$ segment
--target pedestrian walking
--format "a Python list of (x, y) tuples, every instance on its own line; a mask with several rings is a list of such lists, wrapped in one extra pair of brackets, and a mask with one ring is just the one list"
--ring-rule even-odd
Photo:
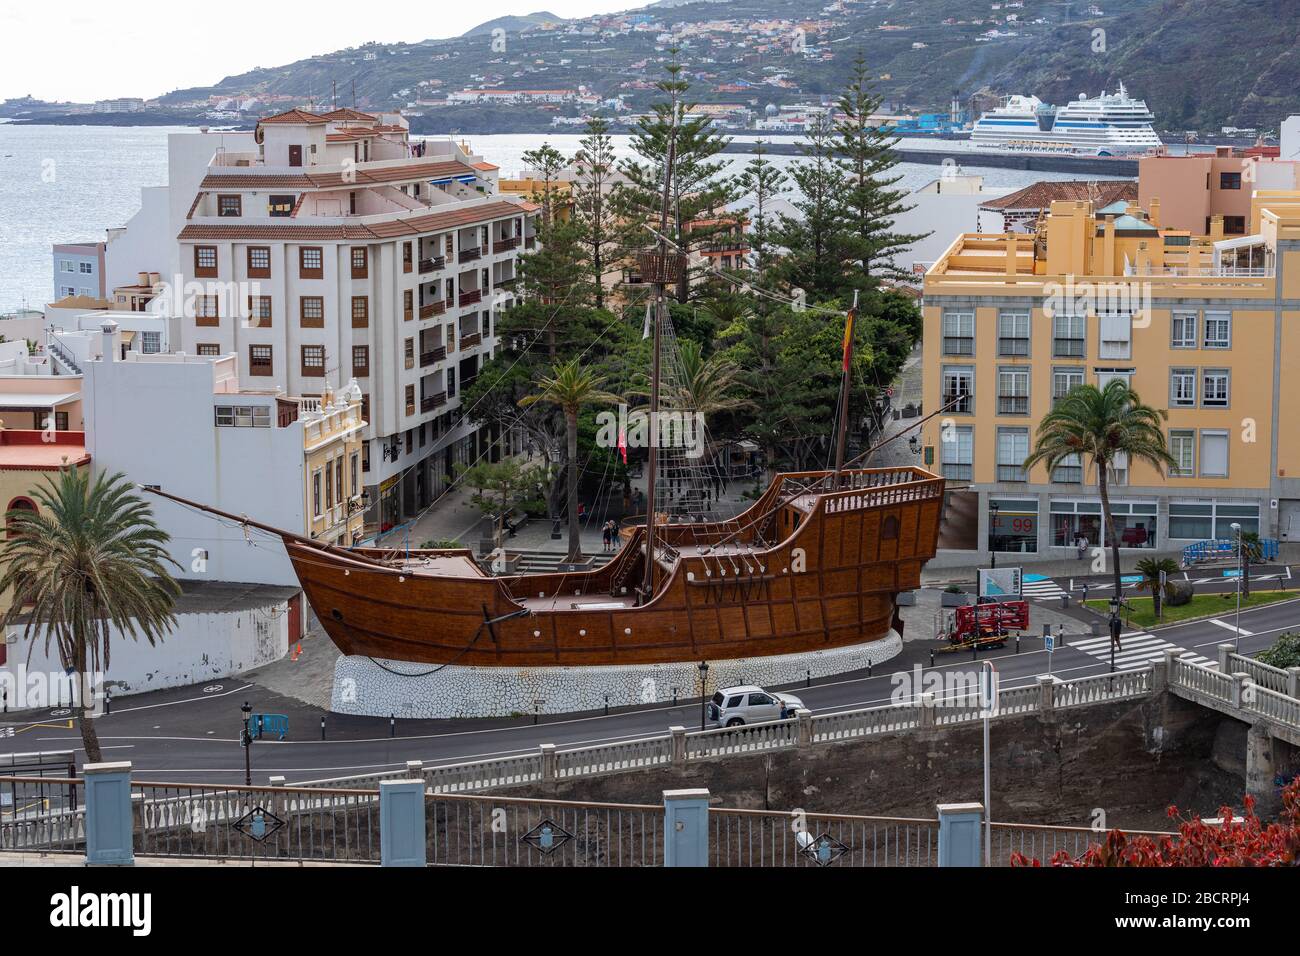
[(610, 551), (610, 531), (609, 522), (607, 521), (602, 527), (602, 535), (603, 551), (607, 553)]

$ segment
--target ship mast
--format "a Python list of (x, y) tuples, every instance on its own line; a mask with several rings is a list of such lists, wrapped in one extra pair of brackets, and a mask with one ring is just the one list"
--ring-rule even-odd
[[(666, 307), (665, 289), (668, 278), (676, 275), (677, 255), (669, 256), (668, 235), (672, 172), (675, 161), (676, 139), (678, 123), (678, 106), (675, 92), (671, 100), (672, 118), (664, 166), (664, 181), (659, 228), (659, 240), (653, 273), (656, 303), (653, 324), (653, 351), (649, 419), (649, 459), (647, 473), (646, 555), (643, 585), (643, 599), (648, 602), (654, 593), (656, 495), (660, 397), (662, 329)], [(673, 267), (671, 271), (668, 266), (671, 260)]]

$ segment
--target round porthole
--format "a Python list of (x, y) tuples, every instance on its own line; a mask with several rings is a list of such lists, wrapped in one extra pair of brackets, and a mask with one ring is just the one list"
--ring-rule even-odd
[(331, 610), (331, 614), (332, 618), (336, 621), (342, 622), (343, 616), (341, 612), (336, 608)]

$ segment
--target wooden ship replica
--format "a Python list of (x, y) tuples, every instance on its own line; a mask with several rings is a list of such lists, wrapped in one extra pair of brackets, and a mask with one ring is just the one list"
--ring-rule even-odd
[[(745, 512), (725, 520), (674, 520), (664, 503), (668, 484), (680, 489), (680, 476), (663, 479), (653, 423), (647, 471), (647, 514), (643, 522), (624, 527), (622, 547), (606, 566), (586, 571), (496, 576), (485, 573), (469, 549), (417, 550), (339, 547), (266, 525), (155, 489), (159, 495), (280, 537), (320, 624), (342, 653), (394, 661), (495, 668), (543, 668), (729, 660), (825, 650), (880, 640), (903, 628), (895, 605), (898, 593), (919, 587), (922, 565), (936, 553), (945, 480), (920, 468), (857, 468), (844, 466), (854, 310), (848, 312), (834, 469), (779, 474)], [(670, 139), (658, 248), (639, 255), (641, 278), (657, 291), (649, 422), (660, 409), (665, 339), (672, 336), (663, 292), (679, 278), (687, 257), (669, 249), (666, 236), (673, 157)]]

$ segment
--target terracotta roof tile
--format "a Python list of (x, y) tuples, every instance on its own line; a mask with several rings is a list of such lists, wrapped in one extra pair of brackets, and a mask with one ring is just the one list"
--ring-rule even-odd
[(269, 174), (247, 173), (223, 173), (207, 173), (201, 184), (201, 188), (208, 191), (223, 189), (309, 189), (313, 187), (311, 179), (305, 174)]
[(486, 162), (473, 163), (473, 168), (484, 171), (493, 170), (498, 170), (500, 166)]
[(322, 115), (325, 119), (333, 121), (377, 121), (378, 117), (374, 115), (366, 113), (350, 108), (345, 107), (335, 109)]
[(434, 232), (518, 215), (529, 210), (520, 204), (504, 200), (444, 212), (434, 212), (368, 224), (314, 225), (307, 223), (282, 224), (258, 223), (223, 223), (191, 224), (184, 227), (178, 237), (182, 241), (228, 241), (251, 240), (276, 241), (367, 241)]
[(1119, 200), (1136, 201), (1138, 197), (1137, 183), (1130, 180), (1108, 180), (1104, 181), (1041, 181), (1004, 196), (992, 199), (980, 204), (982, 209), (1048, 209), (1052, 201), (1069, 200), (1092, 201), (1097, 208)]
[(259, 125), (275, 124), (292, 125), (318, 125), (330, 122), (326, 117), (300, 109), (294, 109), (286, 112), (259, 120)]

